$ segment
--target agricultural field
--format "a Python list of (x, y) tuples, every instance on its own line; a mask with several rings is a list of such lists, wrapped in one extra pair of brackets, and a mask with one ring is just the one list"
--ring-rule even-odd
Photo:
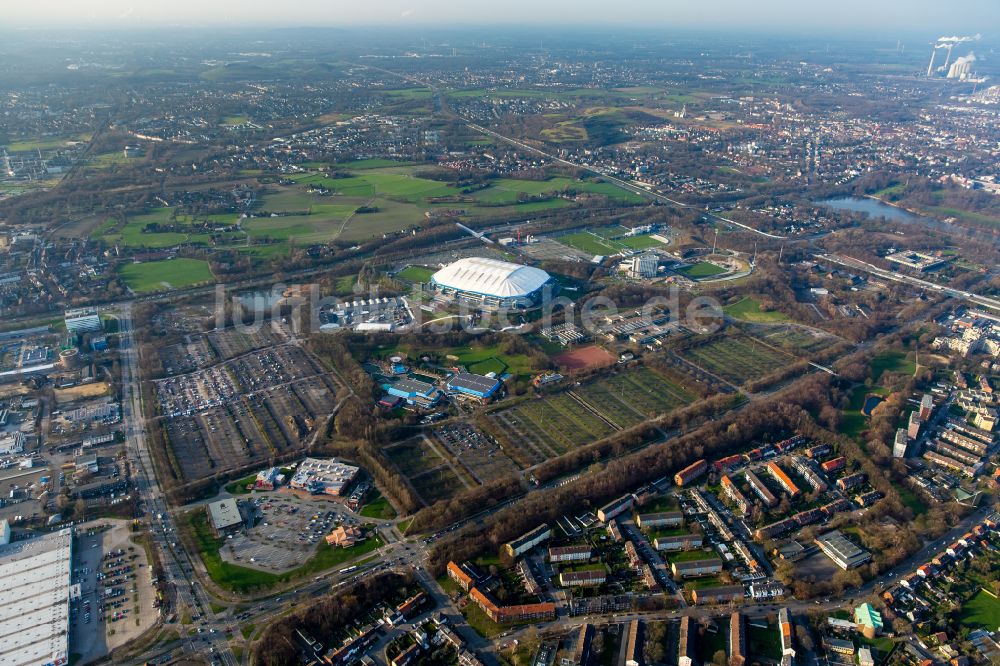
[(574, 449), (611, 435), (618, 429), (602, 417), (588, 409), (566, 392), (545, 398), (526, 401), (511, 408), (492, 413), (490, 417), (500, 431), (508, 434), (511, 445), (521, 446), (524, 453), (523, 457), (535, 463), (564, 454)]
[(130, 264), (125, 266), (120, 270), (120, 274), (126, 285), (134, 292), (141, 293), (172, 290), (212, 281), (214, 277), (208, 262), (204, 260), (185, 258), (174, 258), (164, 260)]
[(620, 430), (631, 427), (651, 417), (691, 403), (697, 398), (695, 394), (647, 368), (641, 368), (615, 374), (545, 398), (530, 400), (488, 415), (498, 432), (507, 434), (508, 446), (521, 450), (518, 458), (535, 464), (606, 437)]
[[(440, 499), (451, 497), (454, 493), (474, 485), (475, 481), (464, 468), (456, 467), (443, 457), (445, 449), (440, 441), (433, 442), (423, 437), (416, 437), (383, 448), (382, 452), (407, 480), (417, 495), (428, 505)], [(459, 471), (464, 475), (459, 477)]]
[(608, 420), (622, 428), (629, 427), (649, 418), (692, 403), (698, 396), (647, 368), (640, 368), (635, 370), (619, 373), (608, 378), (603, 381), (593, 382), (571, 392), (579, 397)]
[(681, 356), (703, 369), (735, 385), (742, 385), (770, 374), (788, 365), (796, 360), (793, 356), (773, 349), (755, 338), (740, 336), (715, 337), (707, 342), (695, 345), (681, 352)]

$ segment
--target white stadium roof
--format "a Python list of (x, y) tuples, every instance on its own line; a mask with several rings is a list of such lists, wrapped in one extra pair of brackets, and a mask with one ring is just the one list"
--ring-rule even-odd
[(502, 298), (510, 298), (527, 296), (542, 287), (549, 279), (549, 274), (540, 269), (488, 258), (473, 257), (460, 259), (436, 272), (432, 277), (434, 283), (452, 289)]

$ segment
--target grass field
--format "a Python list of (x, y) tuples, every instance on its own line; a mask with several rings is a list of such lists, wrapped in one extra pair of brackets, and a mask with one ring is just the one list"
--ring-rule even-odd
[(164, 260), (125, 265), (119, 273), (129, 288), (139, 293), (176, 289), (211, 281), (214, 277), (207, 261), (187, 258), (175, 258)]
[(752, 338), (740, 336), (729, 336), (714, 339), (706, 343), (688, 348), (681, 353), (684, 357), (706, 370), (734, 384), (740, 385), (765, 376), (795, 361), (794, 357), (775, 350)]
[(25, 139), (13, 141), (5, 145), (7, 149), (10, 153), (34, 151), (40, 150), (45, 151), (64, 147), (71, 142), (78, 141), (89, 141), (91, 137), (88, 133), (82, 135), (63, 137), (41, 137), (34, 139)]
[[(91, 233), (91, 238), (119, 244), (132, 248), (162, 249), (185, 243), (208, 245), (210, 241), (209, 234), (198, 231), (192, 226), (197, 221), (189, 215), (175, 215), (172, 206), (152, 209), (145, 213), (129, 216), (126, 222), (119, 230), (115, 231), (116, 222), (112, 219), (107, 220)], [(216, 227), (231, 226), (237, 222), (236, 214), (208, 215), (197, 222), (209, 222)], [(190, 231), (146, 231), (150, 225), (166, 225), (176, 228), (192, 227)]]
[(378, 494), (374, 499), (363, 506), (359, 512), (361, 516), (389, 520), (395, 518), (397, 514), (387, 499), (382, 494)]
[(728, 315), (736, 319), (757, 323), (770, 323), (787, 321), (787, 316), (780, 312), (776, 311), (764, 312), (760, 310), (760, 302), (753, 298), (748, 296), (735, 303), (725, 306), (722, 310)]
[(960, 618), (962, 626), (973, 627), (984, 627), (993, 630), (1000, 626), (1000, 600), (982, 589), (962, 606)]
[(901, 351), (886, 351), (874, 357), (871, 364), (871, 370), (873, 381), (877, 383), (885, 372), (890, 372), (899, 373), (911, 376), (916, 373), (916, 364), (906, 359), (906, 354)]
[(601, 229), (576, 232), (559, 236), (556, 240), (570, 247), (595, 255), (604, 255), (615, 254), (625, 250), (642, 250), (662, 246), (661, 242), (648, 235), (643, 235), (628, 237), (612, 237), (619, 236), (626, 230), (617, 226), (617, 233), (609, 229)]
[(431, 277), (435, 272), (435, 269), (423, 266), (411, 265), (398, 272), (395, 277), (413, 283), (425, 283), (429, 281)]
[(703, 279), (717, 276), (726, 272), (724, 268), (709, 262), (702, 261), (679, 269), (676, 271), (693, 280)]
[[(330, 178), (319, 170), (287, 176), (294, 184), (271, 184), (262, 192), (254, 210), (262, 216), (240, 220), (236, 212), (193, 218), (166, 207), (131, 216), (118, 230), (114, 222), (104, 224), (91, 234), (92, 238), (132, 248), (169, 248), (182, 244), (231, 245), (237, 242), (272, 240), (271, 245), (291, 246), (324, 243), (336, 239), (360, 241), (421, 226), (426, 222), (425, 213), (432, 210), (462, 208), (467, 217), (502, 218), (573, 206), (574, 201), (556, 196), (564, 191), (602, 195), (624, 203), (641, 203), (641, 197), (609, 183), (575, 180), (564, 176), (542, 181), (510, 179), (497, 179), (486, 189), (466, 194), (452, 184), (416, 175), (422, 167), (411, 163), (376, 159), (342, 163), (337, 167), (351, 170), (349, 177)], [(95, 169), (122, 163), (125, 158), (118, 152), (96, 157)], [(232, 226), (230, 233), (216, 236), (201, 229), (204, 221), (213, 227)], [(621, 247), (651, 248), (651, 239), (636, 239), (621, 242)], [(265, 259), (275, 256), (276, 252), (248, 250), (253, 255)], [(170, 230), (160, 231), (147, 230), (152, 225), (170, 226)], [(311, 186), (326, 188), (328, 195), (307, 190)], [(413, 92), (395, 91), (393, 95)]]
[(316, 553), (300, 567), (281, 574), (273, 574), (231, 564), (223, 560), (220, 554), (220, 549), (226, 540), (217, 538), (212, 534), (205, 511), (196, 509), (186, 517), (191, 536), (195, 541), (200, 556), (208, 574), (214, 582), (229, 590), (242, 593), (257, 589), (266, 588), (301, 577), (324, 571), (373, 551), (381, 545), (381, 539), (371, 538), (351, 548), (335, 548), (321, 541)]

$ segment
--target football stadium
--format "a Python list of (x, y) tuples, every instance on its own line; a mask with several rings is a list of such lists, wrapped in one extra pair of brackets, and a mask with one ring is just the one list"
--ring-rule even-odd
[(430, 283), (440, 297), (462, 302), (488, 309), (511, 308), (528, 308), (538, 303), (545, 285), (555, 285), (549, 274), (538, 268), (487, 258), (472, 257), (461, 259), (437, 271), (431, 278)]

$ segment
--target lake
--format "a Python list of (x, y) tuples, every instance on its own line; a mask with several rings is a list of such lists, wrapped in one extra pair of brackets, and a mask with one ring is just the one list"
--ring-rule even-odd
[(883, 217), (893, 221), (906, 222), (929, 222), (929, 218), (919, 216), (897, 207), (889, 205), (876, 199), (857, 197), (840, 197), (816, 201), (816, 204), (830, 207), (836, 209), (865, 213), (872, 217)]

